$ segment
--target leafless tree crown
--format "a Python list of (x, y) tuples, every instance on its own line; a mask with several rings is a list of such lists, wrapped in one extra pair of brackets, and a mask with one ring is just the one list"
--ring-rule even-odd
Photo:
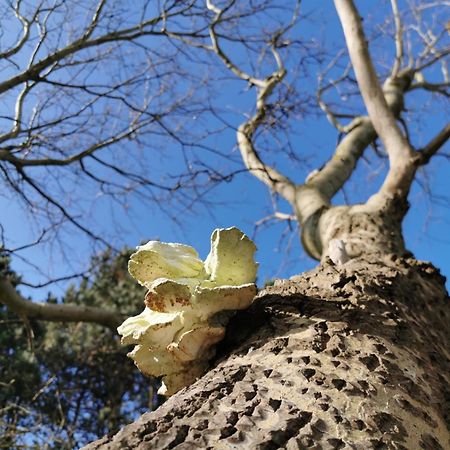
[[(208, 0), (204, 1), (124, 2), (116, 0), (54, 1), (7, 0), (0, 8), (0, 59), (2, 63), (0, 75), (0, 172), (3, 188), (29, 209), (39, 225), (36, 241), (14, 249), (2, 244), (9, 253), (59, 235), (60, 230), (75, 230), (102, 245), (112, 245), (86, 213), (93, 197), (100, 194), (127, 208), (131, 195), (140, 202), (156, 205), (176, 221), (177, 212), (201, 200), (208, 205), (210, 189), (219, 182), (229, 181), (241, 173), (250, 173), (267, 186), (276, 199), (283, 198), (293, 211), (280, 212), (275, 201), (273, 215), (260, 220), (260, 226), (276, 219), (300, 224), (304, 249), (316, 260), (324, 256), (329, 240), (340, 237), (348, 242), (350, 255), (361, 254), (361, 237), (348, 236), (348, 227), (366, 213), (376, 218), (393, 210), (397, 227), (406, 212), (404, 205), (418, 170), (441, 152), (450, 134), (450, 126), (439, 117), (435, 120), (442, 126), (419, 141), (416, 129), (425, 114), (449, 98), (448, 55), (450, 51), (448, 25), (439, 20), (449, 2), (391, 0), (362, 20), (353, 0), (334, 0), (346, 43), (335, 34), (336, 45), (320, 26), (321, 9), (298, 1), (257, 0), (248, 2)], [(378, 158), (387, 159), (388, 167), (380, 187), (365, 202), (342, 207), (332, 206), (332, 199), (345, 185), (372, 145)], [(339, 136), (338, 144), (322, 158), (322, 164), (304, 178), (307, 157), (315, 152), (314, 145), (300, 133), (302, 119), (309, 120), (324, 114)], [(2, 289), (2, 301), (23, 314), (39, 314), (19, 301), (6, 284)], [(402, 251), (401, 230), (398, 239), (387, 244), (390, 251)], [(226, 99), (231, 89), (239, 94), (239, 105), (230, 104)], [(373, 243), (379, 251), (388, 234)], [(102, 317), (102, 323), (111, 325), (117, 317)], [(161, 172), (173, 160), (173, 171)], [(52, 320), (64, 317), (52, 310)], [(235, 145), (229, 143), (232, 131)]]

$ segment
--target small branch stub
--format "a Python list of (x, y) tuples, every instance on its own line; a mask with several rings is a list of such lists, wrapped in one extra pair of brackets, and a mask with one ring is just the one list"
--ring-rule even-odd
[(328, 254), (333, 263), (337, 266), (340, 266), (346, 263), (350, 259), (347, 253), (344, 242), (340, 239), (332, 239), (329, 243), (328, 250)]
[(137, 252), (132, 255), (129, 262), (129, 273), (141, 284), (149, 289), (146, 295), (144, 311), (137, 316), (128, 318), (118, 329), (124, 345), (137, 345), (129, 355), (141, 371), (148, 376), (162, 376), (163, 383), (158, 393), (169, 396), (193, 382), (204, 373), (208, 366), (208, 361), (214, 354), (214, 344), (223, 339), (228, 316), (219, 312), (245, 309), (251, 304), (256, 294), (255, 284), (257, 265), (254, 261), (255, 244), (236, 227), (225, 229), (216, 229), (211, 236), (211, 251), (203, 263), (195, 249), (186, 245), (153, 241), (137, 248)]

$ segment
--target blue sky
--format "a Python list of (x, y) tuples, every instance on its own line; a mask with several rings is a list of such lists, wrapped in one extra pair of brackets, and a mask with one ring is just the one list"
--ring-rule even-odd
[[(168, 242), (181, 242), (194, 246), (204, 259), (209, 251), (209, 237), (215, 228), (236, 226), (255, 239), (258, 248), (257, 259), (260, 265), (258, 280), (260, 285), (266, 280), (275, 277), (288, 277), (312, 268), (316, 263), (307, 256), (300, 246), (295, 222), (290, 230), (286, 222), (276, 223), (269, 227), (260, 227), (255, 235), (255, 223), (273, 213), (274, 200), (265, 186), (247, 173), (236, 175), (231, 182), (219, 184), (208, 195), (208, 204), (201, 205), (177, 204), (177, 206), (142, 204), (136, 197), (130, 196), (124, 210), (93, 186), (83, 188), (85, 196), (75, 206), (82, 219), (91, 225), (116, 247), (127, 245), (133, 247), (153, 238)], [(428, 180), (432, 195), (415, 183), (410, 196), (411, 208), (404, 223), (406, 245), (417, 258), (433, 262), (446, 276), (450, 278), (450, 264), (448, 255), (450, 251), (449, 162), (442, 158), (436, 158), (420, 177)], [(12, 262), (13, 267), (30, 283), (44, 283), (49, 277), (58, 277), (78, 272), (88, 264), (92, 250), (92, 243), (84, 236), (69, 227), (59, 235), (59, 240), (52, 238), (48, 243), (19, 252)], [(302, 181), (313, 168), (320, 167), (332, 153), (338, 137), (337, 133), (324, 117), (317, 114), (304, 114), (300, 111), (289, 120), (293, 130), (288, 139), (298, 153), (299, 161), (293, 161), (277, 150), (273, 152), (262, 151), (262, 157), (291, 176), (296, 181)], [(21, 206), (8, 191), (0, 193), (0, 208), (8, 247), (13, 248), (34, 241), (41, 229), (41, 218)], [(352, 202), (366, 200), (379, 186), (386, 169), (385, 161), (378, 160), (370, 149), (365, 160), (360, 161), (357, 171), (342, 192), (336, 196), (334, 204), (342, 204), (346, 198)], [(160, 181), (170, 180), (170, 175), (184, 170), (180, 150), (172, 141), (159, 138), (149, 142), (143, 153), (148, 169)], [(254, 103), (254, 91), (247, 89), (245, 83), (224, 79), (216, 97), (209, 99), (224, 110), (224, 116), (236, 127)], [(295, 32), (331, 45), (342, 45), (341, 31), (334, 11), (331, 7), (326, 14), (300, 26)], [(440, 114), (439, 104), (430, 108), (413, 129), (412, 140), (419, 146), (428, 141), (445, 120), (445, 110)], [(235, 133), (231, 128), (205, 140), (208, 144), (236, 160)], [(49, 290), (59, 296), (67, 285), (64, 281), (41, 289), (21, 288), (22, 292), (36, 300), (43, 298)], [(201, 154), (201, 158), (220, 171), (232, 170), (240, 167), (238, 163), (217, 159), (208, 154)], [(200, 118), (186, 117), (186, 124), (200, 132), (202, 127), (217, 127), (217, 122), (212, 117)], [(406, 99), (411, 115), (431, 99), (419, 96)], [(314, 93), (316, 72), (312, 63), (304, 81), (304, 90)], [(66, 174), (66, 191), (75, 191), (79, 188), (76, 176)], [(360, 1), (365, 17), (376, 20), (379, 12)], [(113, 150), (118, 154), (136, 151), (131, 142)], [(162, 210), (163, 206), (175, 215), (181, 225), (174, 224)], [(278, 211), (292, 214), (289, 206), (278, 200)], [(238, 48), (233, 55), (237, 61), (246, 59)], [(304, 11), (313, 11), (313, 2), (304, 1)], [(374, 51), (382, 51), (383, 42), (374, 42)], [(293, 61), (288, 63), (293, 75), (296, 65)], [(33, 268), (17, 255), (33, 262)], [(200, 66), (193, 65), (193, 70), (202, 70)], [(389, 56), (391, 50), (386, 49), (384, 56)], [(274, 143), (269, 136), (266, 144)], [(57, 177), (57, 167), (52, 174)]]

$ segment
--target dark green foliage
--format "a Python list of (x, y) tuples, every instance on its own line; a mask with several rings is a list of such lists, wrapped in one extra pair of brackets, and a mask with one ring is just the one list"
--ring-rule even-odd
[[(23, 320), (0, 306), (0, 448), (73, 449), (103, 434), (116, 431), (120, 426), (133, 420), (141, 413), (155, 406), (155, 398), (151, 380), (144, 378), (126, 356), (128, 348), (121, 348), (117, 332), (95, 324), (75, 323), (66, 324)], [(83, 280), (79, 286), (70, 286), (62, 302), (110, 308), (132, 316), (142, 310), (145, 290), (129, 277), (126, 266), (130, 251), (125, 251), (116, 257), (106, 253), (96, 258), (94, 264), (97, 268), (91, 282)], [(0, 261), (0, 272), (15, 284), (20, 280), (9, 269), (9, 260), (3, 257)], [(48, 297), (47, 302), (56, 302), (54, 298)]]

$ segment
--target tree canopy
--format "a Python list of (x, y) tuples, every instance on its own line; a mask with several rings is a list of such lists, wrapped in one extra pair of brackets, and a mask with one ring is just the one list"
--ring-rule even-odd
[[(292, 198), (292, 188), (302, 186), (308, 174), (323, 167), (313, 184), (324, 194), (323, 203), (362, 203), (380, 187), (387, 172), (388, 154), (371, 126), (346, 49), (336, 11), (300, 1), (212, 2), (195, 1), (158, 3), (141, 0), (131, 7), (118, 1), (6, 3), (2, 6), (3, 35), (1, 57), (5, 67), (1, 84), (3, 130), (0, 139), (0, 169), (5, 190), (26, 213), (17, 217), (28, 222), (27, 232), (17, 236), (13, 225), (4, 220), (4, 248), (37, 265), (29, 246), (59, 255), (69, 251), (72, 268), (55, 277), (81, 273), (88, 263), (85, 253), (108, 246), (130, 245), (130, 233), (140, 239), (156, 237), (160, 229), (145, 231), (146, 216), (193, 225), (191, 210), (206, 217), (221, 202), (238, 203), (246, 191), (247, 200), (261, 198), (257, 212), (248, 207), (260, 230), (273, 223), (278, 233), (297, 234), (310, 212)], [(414, 149), (429, 149), (421, 161), (425, 165), (436, 148), (438, 159), (447, 156), (441, 147), (449, 132), (444, 115), (433, 111), (448, 109), (448, 30), (440, 18), (447, 5), (436, 2), (384, 2), (382, 9), (361, 2), (365, 33), (370, 45), (372, 66), (387, 96), (387, 100)], [(415, 181), (439, 203), (444, 193), (421, 168)], [(251, 174), (270, 187), (266, 195)], [(41, 276), (38, 285), (47, 282), (53, 276)]]

